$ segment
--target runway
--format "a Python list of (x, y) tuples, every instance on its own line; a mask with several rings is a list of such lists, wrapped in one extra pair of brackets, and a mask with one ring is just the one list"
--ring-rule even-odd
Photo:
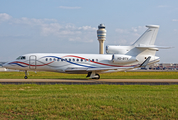
[(88, 79), (90, 80), (85, 79), (81, 80), (71, 79), (0, 79), (0, 84), (36, 84), (40, 85), (47, 84), (69, 84), (67, 85), (76, 84), (95, 85), (100, 84), (104, 84), (113, 85), (111, 84), (120, 85), (168, 85), (177, 84), (178, 86), (178, 79), (98, 79), (100, 80), (92, 79)]

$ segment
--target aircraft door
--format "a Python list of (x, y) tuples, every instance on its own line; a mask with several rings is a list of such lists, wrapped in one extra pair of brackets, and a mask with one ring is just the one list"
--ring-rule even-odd
[(29, 58), (29, 69), (34, 69), (32, 70), (36, 69), (36, 63), (37, 57), (35, 55), (31, 55)]

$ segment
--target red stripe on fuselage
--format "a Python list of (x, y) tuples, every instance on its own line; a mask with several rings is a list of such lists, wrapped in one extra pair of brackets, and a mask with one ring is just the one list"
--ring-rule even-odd
[[(130, 66), (123, 66), (113, 65), (102, 63), (97, 62), (90, 60), (90, 62), (91, 62), (102, 65), (116, 67), (132, 67)], [(81, 57), (73, 55), (67, 55), (60, 58), (70, 57), (74, 57), (82, 59), (86, 60), (85, 59), (88, 61), (88, 59)], [(135, 64), (135, 66), (136, 66), (136, 65)]]

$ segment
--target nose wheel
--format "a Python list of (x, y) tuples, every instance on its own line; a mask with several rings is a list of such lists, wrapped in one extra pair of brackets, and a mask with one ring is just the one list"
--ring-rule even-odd
[(28, 79), (27, 72), (27, 70), (25, 70), (25, 74), (24, 79)]

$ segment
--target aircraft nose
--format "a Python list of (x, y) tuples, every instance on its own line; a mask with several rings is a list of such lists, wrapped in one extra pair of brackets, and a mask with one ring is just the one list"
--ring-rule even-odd
[(1, 66), (4, 68), (8, 68), (6, 69), (10, 68), (9, 62), (6, 63)]
[(5, 64), (2, 64), (2, 67), (6, 68), (8, 64), (7, 63), (3, 63)]

